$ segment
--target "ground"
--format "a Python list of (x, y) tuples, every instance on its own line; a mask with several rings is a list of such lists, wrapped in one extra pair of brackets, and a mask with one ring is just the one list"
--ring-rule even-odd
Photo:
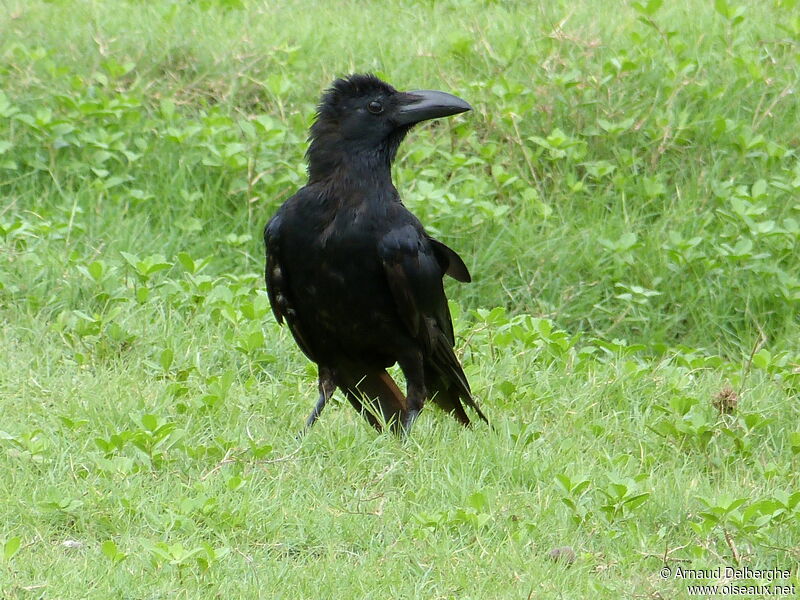
[[(616, 2), (599, 12), (594, 2), (282, 2), (219, 0), (136, 2), (9, 0), (0, 16), (0, 402), (0, 593), (3, 598), (319, 598), (612, 598), (758, 597), (800, 586), (799, 420), (800, 164), (798, 157), (800, 22), (797, 2)], [(408, 441), (377, 434), (339, 398), (304, 440), (294, 438), (316, 397), (315, 371), (269, 312), (262, 279), (261, 228), (272, 213), (304, 180), (305, 137), (320, 93), (334, 77), (355, 71), (373, 71), (401, 89), (438, 88), (467, 99), (475, 111), (414, 130), (401, 149), (394, 175), (402, 196), (431, 232), (466, 258), (474, 283), (447, 282), (462, 360), (476, 396), (495, 426), (465, 430), (434, 408), (424, 411)]]

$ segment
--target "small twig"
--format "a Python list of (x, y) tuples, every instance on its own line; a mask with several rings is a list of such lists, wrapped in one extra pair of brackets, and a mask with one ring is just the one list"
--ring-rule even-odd
[(221, 469), (224, 465), (236, 462), (239, 458), (231, 458), (232, 452), (229, 448), (222, 460), (213, 468), (199, 479), (204, 482), (211, 475)]
[(664, 555), (660, 554), (642, 552), (638, 552), (644, 557), (649, 558), (658, 558), (664, 560), (664, 565), (669, 561), (674, 562), (678, 562), (689, 563), (693, 561), (691, 559), (679, 558), (670, 558), (664, 559)]
[(610, 332), (620, 325), (630, 312), (631, 308), (631, 305), (627, 305), (625, 308), (615, 319), (609, 326), (602, 334), (603, 339), (609, 336)]
[(245, 432), (249, 441), (254, 442), (255, 441), (253, 435), (251, 434), (250, 427), (250, 423), (252, 418), (252, 414), (251, 416), (247, 421), (245, 425)]
[(643, 552), (638, 552), (645, 557), (660, 558), (665, 566), (669, 561), (678, 562), (692, 562), (691, 559), (676, 558), (670, 557), (670, 554), (686, 548), (688, 544), (669, 549), (668, 542), (665, 541), (665, 549), (663, 554), (659, 554)]
[[(15, 197), (4, 209), (0, 210), (0, 216), (1, 216), (15, 207), (17, 203), (17, 199)], [(3, 182), (6, 183), (8, 182)]]
[(790, 548), (792, 547), (784, 547), (776, 546), (765, 544), (758, 544), (762, 547), (781, 551), (800, 557), (800, 547)]
[(253, 562), (253, 558), (245, 554), (240, 550), (237, 548), (233, 548), (234, 552), (242, 556), (248, 564), (252, 564)]
[[(240, 456), (247, 451), (243, 451), (236, 455), (234, 454), (233, 450), (229, 449), (224, 457), (211, 470), (201, 477), (201, 481), (205, 481), (210, 476), (221, 469), (225, 465), (243, 461)], [(265, 465), (283, 462), (290, 460), (296, 456), (300, 451), (302, 447), (299, 447), (288, 455), (276, 458), (253, 461), (257, 466), (262, 467)]]
[(741, 565), (741, 556), (738, 551), (736, 547), (732, 537), (726, 529), (724, 529), (724, 535), (727, 543), (732, 552), (733, 557), (737, 565)]
[(382, 507), (382, 502), (380, 507), (375, 511), (348, 510), (340, 507), (335, 511), (341, 514), (359, 515), (370, 516), (382, 516), (383, 512)]
[(534, 167), (528, 155), (528, 150), (522, 139), (521, 133), (518, 126), (516, 118), (512, 118), (517, 115), (512, 115), (511, 123), (512, 123), (517, 142), (531, 178), (542, 201), (544, 202), (544, 194)]
[[(758, 114), (758, 108), (754, 114), (754, 118), (751, 126), (754, 130), (759, 128), (764, 119), (768, 116), (772, 116), (772, 111), (779, 102), (788, 95), (793, 94), (793, 89), (791, 85), (782, 90), (764, 110), (759, 117)], [(759, 102), (759, 109), (761, 105), (761, 102)]]
[(741, 398), (746, 382), (751, 371), (754, 355), (760, 350), (767, 341), (767, 337), (760, 325), (754, 321), (755, 324), (760, 336), (758, 341), (754, 345), (747, 361), (738, 393), (738, 396)]
[[(385, 467), (380, 474), (371, 481), (371, 485), (375, 485), (383, 481), (388, 474), (391, 473), (398, 464), (400, 464), (400, 460), (397, 460)], [(382, 496), (382, 494), (378, 495), (370, 499), (375, 499)]]
[(263, 467), (265, 465), (278, 463), (288, 461), (294, 458), (300, 451), (303, 447), (299, 447), (289, 454), (284, 456), (273, 459), (268, 459), (260, 460), (256, 463), (259, 467)]
[(713, 555), (717, 560), (718, 564), (723, 564), (726, 562), (724, 557), (719, 554), (712, 546), (707, 543), (703, 546), (707, 552)]

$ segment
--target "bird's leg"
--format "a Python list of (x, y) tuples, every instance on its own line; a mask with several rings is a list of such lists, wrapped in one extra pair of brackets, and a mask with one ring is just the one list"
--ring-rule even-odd
[(320, 365), (319, 370), (319, 381), (318, 385), (319, 393), (319, 398), (314, 408), (306, 421), (305, 427), (301, 435), (308, 431), (314, 424), (321, 414), (327, 402), (336, 390), (336, 384), (334, 383), (333, 376), (329, 368)]
[(424, 404), (427, 394), (425, 383), (424, 369), (422, 355), (418, 351), (414, 353), (399, 360), (398, 363), (406, 379), (407, 385), (407, 392), (406, 397), (407, 410), (402, 417), (401, 425), (403, 434), (407, 436)]

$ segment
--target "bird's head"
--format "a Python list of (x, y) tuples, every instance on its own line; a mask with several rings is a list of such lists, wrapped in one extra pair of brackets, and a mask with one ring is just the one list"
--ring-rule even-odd
[(417, 123), (431, 119), (453, 115), (471, 110), (471, 106), (462, 99), (444, 92), (429, 90), (401, 92), (371, 74), (356, 74), (336, 80), (322, 96), (316, 119), (311, 128), (308, 156), (310, 173), (313, 180), (316, 174), (323, 176), (330, 171), (333, 165), (350, 158), (366, 164), (370, 163), (390, 165), (404, 136)]

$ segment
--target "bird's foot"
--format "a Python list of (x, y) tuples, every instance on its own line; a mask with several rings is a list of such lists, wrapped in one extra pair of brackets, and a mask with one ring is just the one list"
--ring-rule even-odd
[(408, 436), (410, 432), (412, 427), (418, 416), (420, 411), (415, 409), (409, 409), (404, 416), (402, 422), (402, 428), (403, 436)]

